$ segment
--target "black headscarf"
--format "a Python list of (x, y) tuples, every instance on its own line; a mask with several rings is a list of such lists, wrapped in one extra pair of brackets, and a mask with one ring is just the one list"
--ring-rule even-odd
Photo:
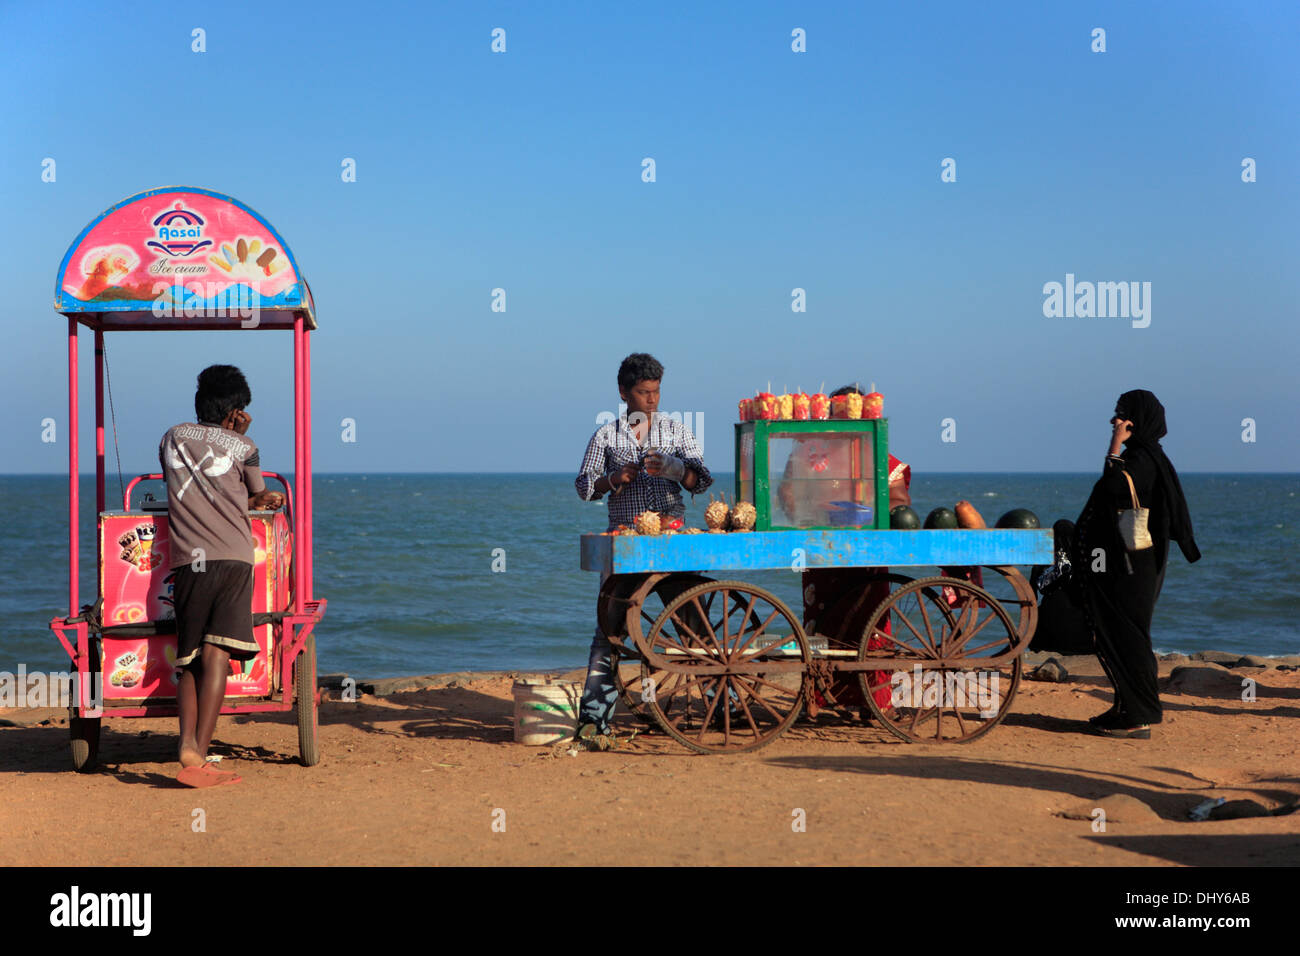
[(1169, 536), (1178, 543), (1188, 562), (1196, 562), (1201, 556), (1194, 539), (1192, 524), (1177, 472), (1158, 441), (1167, 434), (1165, 409), (1153, 393), (1146, 390), (1132, 390), (1122, 394), (1115, 405), (1119, 417), (1132, 422), (1132, 433), (1124, 443), (1127, 449), (1140, 449), (1149, 455), (1155, 464), (1169, 517)]

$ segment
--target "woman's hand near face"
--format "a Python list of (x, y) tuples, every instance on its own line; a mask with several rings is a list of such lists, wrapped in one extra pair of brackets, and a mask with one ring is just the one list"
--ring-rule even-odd
[(1109, 454), (1118, 455), (1123, 445), (1132, 435), (1133, 422), (1115, 417), (1111, 419), (1112, 429), (1112, 435)]

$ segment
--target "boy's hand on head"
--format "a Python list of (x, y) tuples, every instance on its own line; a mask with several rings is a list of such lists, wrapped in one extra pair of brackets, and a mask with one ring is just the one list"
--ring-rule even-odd
[(242, 435), (246, 433), (251, 422), (251, 416), (246, 411), (240, 410), (235, 410), (230, 413), (222, 423), (222, 427)]

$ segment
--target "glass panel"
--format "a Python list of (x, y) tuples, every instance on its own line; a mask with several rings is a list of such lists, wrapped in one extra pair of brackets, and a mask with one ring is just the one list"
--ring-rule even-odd
[(818, 526), (857, 528), (872, 526), (874, 501), (873, 436), (869, 433), (835, 434), (801, 434), (773, 432), (769, 437), (769, 456), (772, 524), (800, 528)]
[(739, 496), (738, 500), (750, 502), (751, 504), (755, 504), (754, 489), (754, 482), (742, 480), (740, 484)]

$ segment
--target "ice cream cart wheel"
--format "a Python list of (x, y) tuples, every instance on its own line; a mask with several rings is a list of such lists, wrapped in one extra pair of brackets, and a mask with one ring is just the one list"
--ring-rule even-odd
[(666, 733), (691, 750), (704, 754), (746, 752), (765, 746), (784, 732), (801, 713), (811, 657), (807, 641), (798, 619), (782, 601), (769, 591), (738, 581), (713, 581), (688, 589), (669, 603), (644, 640), (651, 659), (642, 660), (643, 680), (661, 674), (647, 706)]
[(78, 772), (89, 772), (95, 768), (97, 764), (101, 725), (101, 718), (79, 717), (70, 715), (69, 721), (71, 752), (74, 769)]
[(318, 739), (318, 722), (316, 688), (316, 652), (314, 634), (308, 636), (301, 651), (294, 662), (295, 698), (295, 711), (299, 737), (300, 757), (304, 766), (314, 766), (319, 762)]
[[(80, 717), (75, 707), (69, 709), (69, 722), (70, 744), (73, 766), (77, 772), (91, 772), (97, 765), (101, 726), (101, 717)], [(88, 674), (97, 675), (101, 672), (101, 645), (98, 638), (93, 636), (88, 642)]]
[[(862, 692), (875, 719), (893, 734), (908, 742), (965, 743), (985, 735), (1007, 715), (1021, 677), (1021, 637), (1002, 604), (992, 594), (968, 581), (956, 578), (937, 577), (917, 580), (893, 592), (878, 607), (864, 628), (858, 661), (880, 660), (908, 666), (882, 671), (861, 671)], [(891, 700), (882, 707), (873, 694), (889, 688)], [(889, 634), (883, 630), (885, 620), (890, 622)]]

